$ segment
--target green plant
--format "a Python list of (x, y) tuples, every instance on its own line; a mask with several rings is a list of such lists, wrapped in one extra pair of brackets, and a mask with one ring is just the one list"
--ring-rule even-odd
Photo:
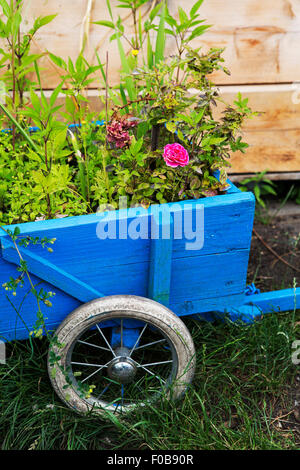
[(272, 195), (276, 196), (277, 195), (276, 191), (276, 187), (275, 183), (266, 177), (267, 170), (259, 173), (252, 177), (246, 178), (242, 180), (239, 184), (240, 189), (243, 191), (248, 191), (249, 189), (253, 191), (257, 201), (261, 207), (265, 208), (266, 206), (265, 201), (264, 203), (263, 197), (267, 195)]
[[(124, 83), (120, 82), (120, 94), (127, 111), (127, 95), (134, 104), (137, 112), (141, 112), (138, 98), (141, 92), (144, 88), (151, 89), (151, 77), (145, 77), (145, 82), (142, 87), (138, 87), (136, 82), (132, 76), (136, 71), (138, 65), (146, 66), (151, 70), (157, 67), (165, 58), (165, 51), (166, 39), (168, 35), (172, 36), (176, 42), (178, 53), (177, 82), (179, 78), (180, 66), (180, 61), (186, 48), (191, 41), (204, 33), (211, 25), (203, 25), (204, 20), (200, 20), (198, 11), (204, 0), (200, 0), (192, 7), (188, 16), (180, 6), (178, 10), (179, 18), (179, 24), (174, 20), (170, 14), (165, 0), (153, 4), (147, 20), (142, 23), (141, 7), (147, 2), (144, 0), (136, 0), (133, 2), (126, 0), (120, 0), (118, 7), (130, 10), (134, 26), (134, 36), (130, 38), (120, 17), (115, 21), (109, 0), (106, 0), (107, 6), (112, 21), (97, 21), (96, 24), (111, 28), (114, 32), (110, 40), (117, 40), (118, 47), (122, 66), (121, 73)], [(126, 55), (121, 39), (122, 39), (129, 45), (130, 51)], [(157, 34), (154, 42), (152, 39), (153, 31)], [(147, 132), (147, 126), (139, 126)], [(106, 80), (104, 71), (102, 68), (102, 74)], [(158, 25), (155, 20), (159, 17)]]
[[(247, 147), (246, 143), (242, 142), (239, 130), (245, 118), (255, 115), (248, 107), (248, 101), (239, 94), (233, 106), (226, 105), (222, 119), (217, 121), (214, 117), (213, 108), (218, 100), (222, 102), (214, 85), (207, 77), (217, 69), (229, 73), (223, 64), (222, 49), (211, 49), (206, 55), (190, 47), (190, 42), (204, 33), (211, 26), (205, 24), (199, 17), (198, 11), (203, 1), (196, 2), (187, 15), (180, 6), (178, 10), (179, 22), (175, 21), (170, 14), (165, 2), (158, 3), (150, 13), (149, 19), (142, 24), (140, 10), (144, 2), (138, 0), (134, 2), (120, 1), (119, 7), (130, 9), (136, 29), (131, 40), (120, 17), (115, 22), (109, 0), (107, 4), (111, 21), (100, 21), (95, 23), (111, 28), (114, 32), (110, 40), (117, 40), (121, 59), (123, 80), (120, 85), (119, 96), (123, 103), (119, 105), (107, 83), (105, 72), (102, 68), (106, 86), (106, 114), (112, 128), (122, 126), (124, 115), (137, 120), (132, 143), (140, 142), (140, 150), (143, 155), (141, 166), (132, 156), (131, 148), (123, 153), (114, 151), (110, 139), (109, 159), (108, 164), (111, 169), (108, 176), (99, 170), (93, 190), (97, 189), (98, 199), (104, 197), (101, 202), (105, 204), (109, 200), (100, 189), (107, 177), (114, 180), (115, 196), (126, 191), (133, 204), (141, 202), (146, 206), (154, 202), (164, 202), (187, 198), (216, 194), (227, 187), (226, 167), (231, 152), (239, 150), (244, 152)], [(188, 168), (165, 171), (161, 150), (167, 143), (181, 143), (189, 152), (191, 163)], [(165, 40), (168, 35), (176, 39), (177, 53), (170, 59), (164, 61)], [(121, 42), (122, 37), (132, 50), (126, 55)], [(151, 175), (153, 170), (162, 177), (159, 181), (152, 182)], [(107, 112), (109, 99), (114, 105), (110, 119)], [(153, 47), (150, 32), (156, 31), (155, 47)], [(220, 169), (219, 181), (214, 177), (212, 171)], [(129, 145), (130, 141), (128, 132), (125, 128), (123, 134)], [(147, 44), (147, 60), (144, 53), (144, 44)], [(160, 13), (160, 20), (156, 25), (154, 20)], [(193, 95), (190, 94), (190, 88), (197, 92)], [(122, 177), (126, 184), (120, 183)]]
[(292, 189), (291, 198), (298, 204), (300, 204), (300, 188), (294, 186)]
[[(56, 15), (51, 15), (37, 18), (32, 27), (25, 34), (21, 34), (23, 0), (0, 0), (0, 4), (6, 21), (0, 20), (0, 37), (5, 39), (7, 47), (0, 50), (1, 56), (0, 63), (0, 67), (6, 67), (7, 63), (9, 64), (1, 78), (5, 83), (9, 91), (11, 91), (11, 97), (7, 97), (8, 104), (10, 105), (12, 113), (17, 117), (17, 111), (25, 105), (24, 96), (25, 91), (28, 91), (32, 81), (28, 77), (29, 73), (34, 71), (33, 63), (40, 58), (42, 54), (30, 54), (30, 49), (32, 41), (38, 30), (52, 21)], [(13, 123), (13, 146), (15, 149), (15, 123)]]
[(96, 66), (89, 65), (85, 58), (80, 54), (75, 62), (74, 62), (69, 58), (67, 62), (61, 58), (49, 52), (49, 56), (53, 62), (55, 64), (63, 70), (62, 79), (62, 85), (66, 85), (68, 87), (63, 90), (61, 85), (61, 90), (66, 96), (66, 112), (62, 115), (70, 122), (78, 123), (80, 126), (87, 118), (87, 99), (83, 94), (83, 92), (94, 79), (90, 76), (93, 76), (95, 72), (99, 70), (101, 64)]
[[(117, 202), (120, 195), (129, 197), (132, 204), (142, 203), (146, 208), (152, 203), (160, 203), (217, 194), (227, 187), (227, 179), (226, 168), (231, 151), (244, 150), (248, 145), (241, 141), (239, 130), (244, 119), (253, 115), (247, 104), (239, 94), (234, 106), (226, 106), (222, 119), (218, 121), (214, 119), (212, 109), (219, 97), (212, 83), (205, 76), (209, 62), (211, 71), (220, 67), (220, 51), (213, 50), (207, 55), (200, 56), (197, 52), (197, 64), (191, 54), (181, 60), (177, 57), (166, 63), (161, 62), (157, 67), (150, 68), (146, 66), (137, 68), (133, 79), (137, 88), (143, 90), (135, 101), (127, 100), (126, 105), (114, 107), (109, 123), (106, 129), (109, 146), (107, 160), (109, 171), (106, 175), (104, 167), (96, 175), (96, 181), (92, 188), (101, 204), (106, 204), (113, 199)], [(163, 158), (164, 148), (171, 143), (177, 143), (189, 153), (189, 163), (173, 168)], [(104, 182), (108, 178), (112, 181), (113, 193), (106, 195)], [(178, 83), (176, 78), (178, 66), (184, 73)], [(140, 115), (136, 116), (135, 107), (136, 103), (143, 107)], [(212, 172), (218, 169), (220, 173), (217, 179)], [(140, 132), (141, 123), (145, 124), (144, 132)], [(197, 91), (193, 94), (190, 93), (190, 87)], [(129, 113), (122, 114), (126, 107)], [(151, 87), (146, 85), (151, 82)]]
[[(2, 105), (2, 110), (11, 122), (14, 130), (11, 137), (6, 134), (0, 135), (0, 147), (4, 160), (7, 161), (6, 152), (12, 144), (14, 155), (13, 173), (0, 168), (4, 176), (0, 189), (0, 201), (3, 221), (16, 222), (95, 211), (99, 204), (117, 207), (120, 196), (127, 196), (130, 204), (148, 206), (153, 204), (214, 195), (227, 189), (227, 169), (230, 153), (238, 150), (245, 151), (247, 144), (241, 141), (240, 129), (244, 119), (256, 115), (248, 108), (248, 101), (239, 95), (233, 105), (224, 104), (209, 76), (217, 69), (229, 73), (223, 64), (222, 49), (212, 49), (204, 54), (190, 47), (190, 42), (209, 28), (199, 16), (200, 1), (196, 2), (188, 14), (178, 8), (179, 22), (175, 23), (164, 1), (155, 5), (146, 21), (142, 21), (141, 8), (145, 2), (141, 0), (119, 2), (119, 7), (130, 9), (134, 27), (134, 35), (130, 40), (121, 18), (114, 20), (110, 2), (106, 0), (111, 21), (97, 22), (114, 30), (111, 39), (118, 43), (122, 66), (120, 86), (110, 88), (108, 79), (109, 63), (103, 65), (97, 55), (98, 66), (91, 66), (81, 53), (75, 61), (63, 59), (50, 53), (49, 57), (62, 71), (62, 81), (48, 99), (43, 91), (37, 57), (33, 57), (31, 62), (38, 84), (28, 83), (31, 105), (25, 109), (12, 110)], [(94, 79), (98, 70), (102, 76), (105, 92), (105, 109), (100, 116), (90, 112), (84, 91)], [(165, 42), (167, 35), (175, 38), (177, 53), (169, 58), (165, 56)], [(176, 148), (184, 161), (170, 162), (165, 152)], [(221, 119), (216, 119), (214, 110), (217, 103), (224, 107)], [(66, 110), (63, 111), (57, 100), (62, 93), (66, 96)], [(130, 45), (129, 55), (123, 50), (123, 39)], [(72, 130), (60, 119), (78, 124)], [(104, 126), (89, 123), (105, 117)], [(25, 129), (32, 124), (38, 129), (34, 134)], [(48, 17), (37, 22), (36, 27), (52, 19)], [(21, 24), (21, 1), (17, 25)], [(217, 178), (215, 170), (220, 170)], [(258, 189), (254, 190), (259, 198)]]

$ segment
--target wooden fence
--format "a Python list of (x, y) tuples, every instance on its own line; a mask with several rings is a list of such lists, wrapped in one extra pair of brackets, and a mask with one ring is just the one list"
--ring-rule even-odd
[[(300, 172), (300, 101), (300, 0), (205, 0), (200, 10), (201, 16), (214, 26), (195, 42), (195, 46), (201, 45), (205, 51), (209, 47), (226, 47), (224, 54), (227, 66), (231, 71), (230, 77), (218, 71), (212, 79), (220, 86), (223, 97), (231, 102), (238, 91), (248, 98), (250, 106), (262, 114), (247, 123), (244, 128), (244, 139), (251, 145), (246, 154), (232, 156), (232, 173), (252, 173), (267, 169), (271, 173), (280, 173), (282, 178), (288, 172), (294, 174), (289, 177), (298, 177)], [(47, 50), (65, 57), (77, 58), (85, 33), (88, 39), (85, 54), (88, 60), (95, 61), (95, 48), (104, 62), (106, 51), (109, 51), (110, 82), (118, 82), (119, 58), (115, 42), (108, 41), (111, 33), (108, 29), (93, 25), (91, 21), (109, 19), (105, 0), (25, 0), (25, 16), (29, 26), (35, 16), (59, 13), (54, 21), (41, 30), (34, 43), (35, 52)], [(59, 71), (44, 57), (43, 83), (45, 88), (51, 89), (58, 83)], [(173, 16), (177, 18), (177, 6), (182, 6), (187, 12), (196, 0), (168, 0), (169, 9)], [(126, 18), (127, 10), (121, 9), (117, 11), (117, 0), (111, 0), (114, 13)], [(167, 45), (167, 52), (171, 54), (174, 49), (174, 44), (171, 39)], [(154, 1), (149, 1), (145, 6), (143, 12), (145, 17)], [(90, 86), (95, 89), (99, 86), (96, 82)], [(91, 94), (95, 96), (95, 91), (91, 89)]]

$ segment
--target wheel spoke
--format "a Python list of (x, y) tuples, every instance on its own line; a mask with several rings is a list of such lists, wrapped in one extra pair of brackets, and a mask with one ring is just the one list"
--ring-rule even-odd
[(87, 342), (80, 340), (78, 340), (78, 342), (83, 344), (97, 348), (102, 350), (109, 351), (110, 351), (110, 349), (99, 346), (92, 343)]
[(144, 364), (139, 365), (139, 367), (147, 367), (157, 365), (165, 364), (169, 363), (173, 363), (173, 360), (167, 360), (169, 361), (164, 361), (152, 363)]
[(147, 323), (146, 323), (135, 344), (131, 350), (129, 354), (129, 356), (130, 358), (133, 352), (136, 348), (136, 347), (142, 336), (147, 326)]
[(164, 380), (160, 377), (155, 374), (151, 371), (145, 367), (144, 366), (140, 366), (141, 368), (145, 370), (150, 374), (156, 378), (161, 382), (164, 384), (166, 384), (166, 381)]
[(116, 357), (116, 355), (112, 348), (111, 347), (105, 336), (102, 331), (99, 327), (97, 323), (96, 326), (101, 335), (105, 341), (114, 357)]
[(138, 368), (141, 368), (148, 372), (149, 374), (155, 377), (160, 381), (165, 384), (166, 382), (166, 381), (162, 379), (162, 378), (158, 376), (150, 370), (145, 367), (145, 366), (140, 364), (135, 361), (135, 365), (136, 364)]
[(145, 344), (147, 345), (142, 345), (135, 348), (135, 350), (136, 350), (148, 347), (156, 344), (161, 343), (166, 341), (166, 339), (163, 339), (159, 340), (153, 342)]
[(105, 365), (102, 366), (87, 377), (81, 381), (83, 383), (84, 382), (93, 376), (97, 373), (101, 371), (104, 368), (108, 366), (108, 364), (112, 361), (107, 362)]
[(71, 364), (74, 365), (79, 365), (93, 367), (99, 367), (104, 368), (102, 367), (107, 367), (107, 365), (103, 365), (97, 364), (86, 363), (76, 362), (72, 361)]

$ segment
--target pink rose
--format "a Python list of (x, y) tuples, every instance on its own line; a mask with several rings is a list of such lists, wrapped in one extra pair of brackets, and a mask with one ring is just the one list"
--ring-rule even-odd
[(164, 152), (163, 157), (167, 165), (175, 168), (175, 167), (179, 166), (183, 167), (187, 165), (189, 162), (189, 156), (187, 150), (181, 145), (177, 143), (172, 143), (174, 144), (169, 144), (164, 147)]

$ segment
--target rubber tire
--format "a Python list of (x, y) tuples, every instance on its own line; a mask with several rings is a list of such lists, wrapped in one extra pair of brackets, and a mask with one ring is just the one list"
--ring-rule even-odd
[[(68, 350), (79, 335), (89, 327), (96, 323), (111, 318), (117, 318), (120, 314), (143, 321), (148, 322), (160, 329), (169, 339), (175, 350), (178, 362), (177, 372), (172, 389), (172, 398), (176, 399), (182, 396), (193, 378), (195, 367), (195, 350), (193, 341), (188, 330), (179, 317), (166, 307), (152, 300), (146, 298), (128, 295), (115, 295), (94, 300), (83, 305), (74, 310), (62, 323), (58, 328), (55, 335), (61, 347), (56, 346), (55, 342), (50, 348), (48, 358), (48, 369), (50, 380), (57, 394), (65, 404), (73, 410), (81, 414), (91, 413), (101, 415), (106, 413), (103, 408), (97, 408), (87, 399), (81, 397), (73, 386), (68, 386), (64, 372)], [(57, 365), (50, 365), (50, 353), (51, 349), (60, 358)]]

